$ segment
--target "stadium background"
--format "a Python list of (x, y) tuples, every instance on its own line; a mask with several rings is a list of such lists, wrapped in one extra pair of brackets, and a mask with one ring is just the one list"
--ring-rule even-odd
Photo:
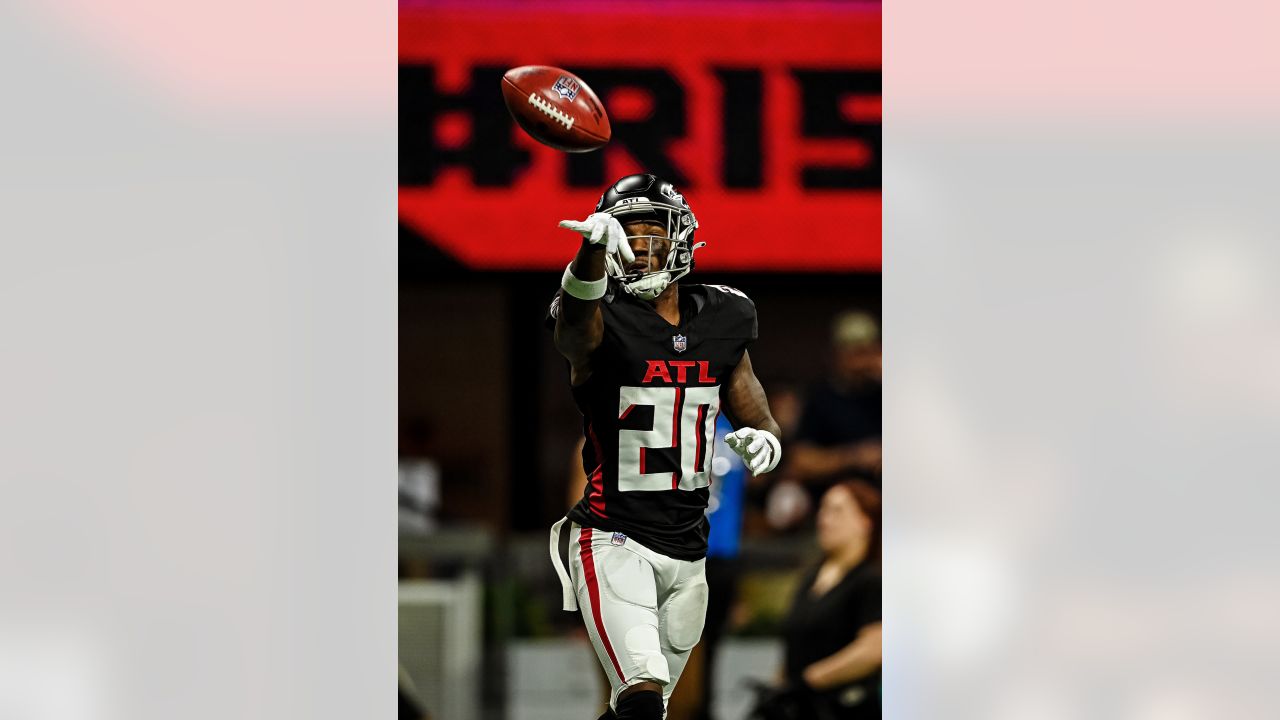
[[(758, 306), (760, 339), (751, 349), (754, 366), (771, 397), (792, 392), (798, 399), (828, 371), (833, 320), (849, 309), (880, 317), (880, 4), (863, 2), (535, 3), (400, 2), (400, 258), (401, 680), (436, 719), (594, 717), (601, 679), (588, 645), (574, 634), (578, 616), (558, 611), (556, 582), (546, 555), (546, 530), (567, 508), (571, 458), (580, 428), (563, 365), (541, 323), (561, 271), (578, 244), (556, 221), (588, 215), (605, 184), (643, 168), (674, 180), (699, 217), (702, 248), (691, 281), (732, 285), (746, 292)], [(776, 625), (799, 567), (814, 555), (810, 522), (770, 523), (768, 488), (761, 485), (747, 493), (742, 551), (746, 572), (718, 672), (718, 717), (742, 717), (746, 701), (741, 679), (774, 675), (777, 653)], [(571, 157), (540, 146), (515, 130), (502, 105), (498, 81), (504, 69), (521, 64), (553, 64), (573, 69), (600, 94), (611, 115), (615, 140), (601, 152)], [(672, 702), (671, 719), (681, 720), (702, 678), (691, 668)]]

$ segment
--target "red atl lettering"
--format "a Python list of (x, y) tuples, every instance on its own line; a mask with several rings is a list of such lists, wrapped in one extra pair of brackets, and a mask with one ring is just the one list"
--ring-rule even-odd
[(648, 360), (648, 366), (641, 384), (648, 384), (653, 381), (656, 377), (660, 377), (665, 383), (671, 383), (671, 378), (665, 362), (660, 360)]
[(698, 383), (712, 384), (716, 382), (715, 378), (709, 376), (709, 361), (698, 361), (699, 371)]
[(687, 382), (686, 377), (686, 370), (692, 367), (696, 364), (695, 361), (670, 361), (669, 365), (677, 371), (677, 382), (682, 384)]
[(670, 384), (673, 380), (671, 370), (675, 369), (675, 383), (682, 384), (690, 382), (687, 371), (697, 365), (698, 370), (698, 376), (695, 382), (699, 384), (714, 384), (717, 380), (709, 374), (709, 361), (702, 360), (696, 361), (676, 361), (648, 360), (646, 371), (642, 380), (642, 384), (649, 384), (657, 380)]

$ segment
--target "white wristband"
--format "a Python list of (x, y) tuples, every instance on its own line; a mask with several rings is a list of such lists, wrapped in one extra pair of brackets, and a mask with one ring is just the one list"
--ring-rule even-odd
[(585, 281), (578, 278), (572, 273), (572, 262), (567, 266), (562, 278), (562, 287), (567, 294), (582, 300), (597, 300), (605, 295), (607, 284), (607, 276), (594, 281)]

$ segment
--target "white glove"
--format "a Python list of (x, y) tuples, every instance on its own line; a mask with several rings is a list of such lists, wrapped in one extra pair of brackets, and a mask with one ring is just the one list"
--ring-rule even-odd
[(607, 253), (619, 252), (627, 266), (635, 261), (634, 254), (626, 238), (625, 231), (617, 219), (608, 213), (593, 213), (583, 221), (563, 220), (559, 222), (559, 226), (579, 233), (591, 244), (604, 245)]
[(774, 469), (780, 461), (781, 449), (778, 439), (769, 431), (746, 427), (725, 435), (725, 443), (741, 457), (753, 475), (761, 475)]

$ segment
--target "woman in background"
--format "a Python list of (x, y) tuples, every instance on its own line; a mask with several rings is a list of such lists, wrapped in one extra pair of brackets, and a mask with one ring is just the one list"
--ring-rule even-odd
[(800, 705), (808, 707), (811, 718), (879, 718), (881, 714), (880, 689), (882, 648), (881, 644), (880, 497), (876, 489), (858, 480), (837, 483), (823, 495), (817, 518), (817, 539), (824, 556), (820, 564), (803, 577), (784, 625), (786, 679)]

